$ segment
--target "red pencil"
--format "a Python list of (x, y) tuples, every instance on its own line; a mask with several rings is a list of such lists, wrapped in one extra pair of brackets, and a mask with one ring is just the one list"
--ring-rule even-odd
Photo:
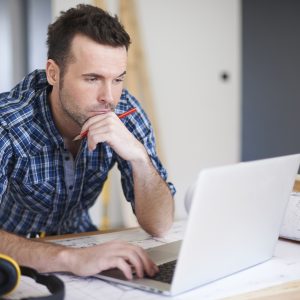
[[(135, 112), (136, 112), (136, 108), (133, 108), (123, 113), (118, 115), (119, 119), (121, 119)], [(74, 141), (79, 140), (87, 136), (88, 132), (88, 130), (85, 131), (81, 134), (76, 136), (73, 140)]]

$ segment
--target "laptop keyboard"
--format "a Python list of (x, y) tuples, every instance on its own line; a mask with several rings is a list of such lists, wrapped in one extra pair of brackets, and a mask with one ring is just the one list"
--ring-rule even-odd
[(156, 281), (159, 281), (167, 283), (171, 283), (174, 273), (175, 268), (177, 261), (178, 260), (173, 260), (175, 261), (171, 261), (158, 266), (159, 268), (159, 272), (153, 277), (147, 277), (149, 278)]

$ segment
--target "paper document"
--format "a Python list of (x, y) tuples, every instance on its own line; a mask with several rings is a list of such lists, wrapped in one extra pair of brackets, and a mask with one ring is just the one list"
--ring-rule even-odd
[(290, 197), (283, 222), (280, 232), (280, 236), (286, 238), (294, 240), (300, 241), (300, 193), (298, 192), (293, 192)]
[(178, 221), (173, 224), (171, 229), (168, 233), (166, 237), (160, 238), (153, 237), (148, 234), (140, 228), (129, 229), (117, 232), (109, 233), (94, 235), (89, 235), (81, 237), (68, 238), (64, 239), (50, 240), (49, 242), (76, 248), (88, 247), (114, 240), (121, 240), (126, 241), (132, 244), (137, 245), (145, 249), (155, 247), (163, 244), (172, 242), (177, 241), (182, 239), (184, 234), (185, 226), (186, 221)]

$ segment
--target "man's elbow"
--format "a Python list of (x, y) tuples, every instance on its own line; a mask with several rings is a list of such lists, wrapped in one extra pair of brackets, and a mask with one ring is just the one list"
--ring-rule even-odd
[(140, 224), (143, 229), (149, 234), (154, 237), (158, 237), (160, 238), (166, 236), (172, 226), (173, 222), (173, 219), (170, 220), (161, 224), (162, 223), (150, 224), (146, 225)]
[(161, 238), (166, 236), (169, 231), (171, 227), (171, 226), (166, 227), (168, 228), (161, 228), (157, 229), (150, 234), (154, 237)]

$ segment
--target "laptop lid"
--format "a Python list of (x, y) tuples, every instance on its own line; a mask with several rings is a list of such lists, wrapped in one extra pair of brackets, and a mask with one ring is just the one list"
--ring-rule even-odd
[(272, 257), (284, 213), (300, 162), (300, 154), (249, 162), (203, 170), (199, 174), (192, 197), (192, 203), (183, 241), (156, 247), (148, 250), (149, 254), (158, 264), (178, 258), (174, 276), (171, 284), (161, 282), (146, 278), (127, 281), (121, 271), (116, 269), (105, 271), (95, 276), (102, 279), (153, 292), (169, 295), (175, 295), (229, 275), (267, 260)]
[(194, 192), (187, 226), (171, 287), (171, 294), (177, 294), (234, 273), (265, 261), (271, 258), (279, 235), (280, 228), (289, 197), (293, 187), (300, 161), (300, 155), (293, 155), (242, 163), (233, 165), (203, 170), (199, 174)]

